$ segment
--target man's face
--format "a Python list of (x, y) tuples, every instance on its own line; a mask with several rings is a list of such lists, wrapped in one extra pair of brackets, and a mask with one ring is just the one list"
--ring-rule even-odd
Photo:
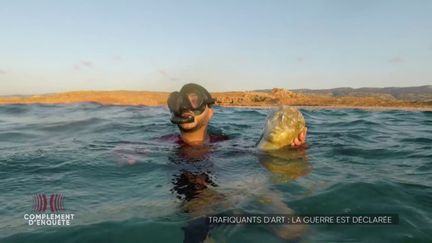
[(190, 111), (186, 111), (181, 114), (185, 117), (189, 116), (193, 116), (194, 117), (194, 121), (190, 123), (179, 124), (178, 126), (184, 131), (194, 131), (199, 129), (202, 127), (206, 126), (213, 115), (213, 109), (206, 106), (205, 110), (199, 115), (195, 115), (194, 113)]

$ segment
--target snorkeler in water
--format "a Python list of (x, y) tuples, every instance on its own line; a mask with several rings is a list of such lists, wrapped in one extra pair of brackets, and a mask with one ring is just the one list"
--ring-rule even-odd
[[(169, 96), (167, 103), (172, 116), (171, 117), (171, 122), (177, 125), (180, 131), (180, 139), (186, 144), (192, 146), (215, 142), (228, 139), (228, 136), (222, 135), (208, 134), (207, 130), (209, 122), (215, 113), (212, 107), (215, 102), (208, 91), (203, 87), (197, 84), (190, 83), (183, 86), (179, 92), (172, 92)], [(298, 135), (297, 137), (293, 138), (289, 145), (292, 147), (298, 147), (305, 143), (306, 137), (307, 129), (303, 129)], [(268, 147), (275, 147), (273, 146), (264, 146), (261, 143), (260, 149), (264, 150)], [(292, 114), (296, 114), (293, 111)]]
[(215, 101), (207, 90), (201, 86), (197, 84), (190, 83), (183, 86), (180, 92), (174, 92), (169, 95), (167, 103), (171, 113), (171, 122), (177, 125), (180, 131), (180, 139), (186, 144), (192, 146), (215, 142), (228, 139), (227, 137), (221, 134), (218, 135), (214, 134), (208, 134), (208, 125), (214, 113), (212, 106), (215, 102)]
[[(191, 146), (214, 142), (227, 139), (227, 136), (217, 136), (214, 134), (208, 135), (207, 128), (209, 123), (214, 113), (212, 106), (215, 102), (208, 91), (203, 87), (197, 84), (190, 83), (183, 86), (179, 92), (175, 91), (170, 94), (167, 101), (171, 114), (171, 122), (177, 125), (180, 131), (180, 137), (183, 142)], [(303, 129), (297, 136), (292, 138), (292, 142), (282, 145), (289, 145), (292, 147), (297, 147), (305, 143), (306, 137), (307, 129)], [(283, 112), (279, 112), (276, 117), (281, 118), (286, 119), (282, 115), (287, 113), (287, 109), (284, 108)], [(294, 108), (290, 108), (290, 115), (302, 115), (298, 112), (293, 112)], [(259, 149), (267, 150), (267, 147), (275, 147), (273, 146), (264, 146), (262, 142)]]
[[(179, 92), (174, 92), (170, 94), (167, 102), (171, 115), (171, 122), (177, 125), (180, 131), (180, 136), (176, 137), (176, 142), (182, 145), (180, 150), (186, 160), (195, 161), (207, 154), (208, 147), (204, 146), (212, 143), (227, 140), (228, 136), (221, 134), (208, 134), (208, 125), (214, 113), (212, 106), (215, 102), (208, 91), (200, 85), (191, 83), (183, 86)], [(303, 117), (296, 108), (282, 107), (279, 111), (275, 111), (268, 120), (266, 126), (258, 144), (258, 149), (263, 151), (276, 150), (285, 146), (298, 147), (305, 143), (307, 129), (305, 125)], [(217, 186), (211, 179), (208, 171), (202, 172), (181, 171), (173, 180), (174, 186), (173, 190), (184, 200), (184, 210), (192, 215), (203, 215), (208, 212), (212, 205), (224, 200), (225, 195), (219, 193), (212, 189)], [(208, 237), (210, 230), (203, 217), (199, 217), (187, 223), (183, 229), (185, 232), (184, 242), (203, 242)], [(271, 196), (276, 204), (276, 208), (282, 212), (288, 213), (293, 212), (283, 204), (277, 196)], [(280, 229), (292, 235), (296, 229), (292, 226), (288, 231), (284, 229)], [(172, 138), (172, 134), (161, 138), (164, 140)], [(291, 124), (297, 125), (293, 129)]]

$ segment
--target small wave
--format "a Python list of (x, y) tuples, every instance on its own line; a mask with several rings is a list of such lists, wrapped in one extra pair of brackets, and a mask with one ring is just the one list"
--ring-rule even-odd
[(411, 143), (420, 144), (431, 145), (432, 143), (432, 138), (422, 137), (418, 137), (416, 138), (402, 138), (400, 141), (400, 142), (405, 143)]
[(18, 105), (0, 105), (0, 114), (9, 115), (25, 115), (23, 114), (31, 110), (32, 107), (28, 105), (22, 105), (16, 104)]
[(0, 141), (3, 142), (9, 142), (20, 143), (27, 142), (30, 140), (34, 139), (38, 139), (40, 136), (40, 134), (34, 132), (20, 131), (9, 131), (1, 132), (0, 130)]
[(87, 119), (71, 121), (65, 121), (52, 123), (44, 124), (39, 124), (35, 125), (35, 129), (42, 131), (51, 132), (77, 132), (81, 131), (85, 129), (89, 126), (96, 126), (105, 121), (104, 119), (92, 117)]

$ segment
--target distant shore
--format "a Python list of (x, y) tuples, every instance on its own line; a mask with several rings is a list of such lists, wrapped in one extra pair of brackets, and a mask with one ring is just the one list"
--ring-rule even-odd
[[(392, 110), (409, 111), (432, 111), (432, 106), (430, 107), (406, 107), (384, 106), (307, 106), (289, 105), (300, 109), (310, 110), (337, 109), (343, 110), (344, 109), (356, 109), (374, 111), (388, 111)], [(233, 105), (227, 106), (223, 105), (223, 107), (239, 108), (250, 109), (271, 109), (276, 107), (280, 105), (266, 106), (231, 106)]]
[[(410, 101), (372, 96), (367, 96), (361, 97), (355, 96), (346, 96), (336, 97), (330, 96), (305, 94), (294, 92), (284, 89), (279, 89), (275, 88), (267, 92), (260, 91), (228, 92), (221, 92), (211, 93), (216, 100), (216, 104), (224, 107), (267, 108), (282, 105), (290, 105), (310, 109), (358, 108), (361, 109), (386, 110), (390, 109), (409, 110), (432, 110), (432, 102), (428, 101)], [(93, 102), (108, 105), (133, 105), (162, 106), (166, 105), (166, 101), (169, 94), (168, 92), (132, 91), (75, 91), (45, 95), (40, 95), (21, 97), (0, 97), (0, 104), (69, 104), (87, 102)]]

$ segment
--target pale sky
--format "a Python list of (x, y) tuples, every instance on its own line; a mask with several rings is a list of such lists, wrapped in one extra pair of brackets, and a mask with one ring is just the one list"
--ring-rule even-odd
[(190, 82), (200, 83), (211, 91), (250, 90), (277, 87), (292, 89), (309, 88), (413, 86), (432, 84), (432, 1), (426, 0), (370, 0), (250, 1), (146, 1), (74, 0), (38, 1), (0, 0), (0, 95), (25, 94), (35, 94), (76, 90), (141, 90), (164, 91), (178, 90), (183, 84)]

